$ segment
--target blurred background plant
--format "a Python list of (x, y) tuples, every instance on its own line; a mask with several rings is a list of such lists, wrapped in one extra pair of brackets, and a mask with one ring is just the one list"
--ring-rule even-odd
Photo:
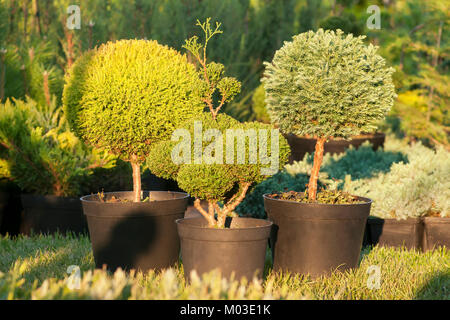
[[(0, 100), (4, 101), (8, 98), (22, 99), (27, 95), (39, 103), (47, 102), (50, 96), (55, 95), (58, 105), (61, 97), (64, 72), (82, 52), (107, 41), (125, 38), (143, 38), (152, 39), (180, 50), (186, 39), (195, 34), (195, 22), (212, 16), (212, 21), (221, 21), (225, 33), (223, 41), (212, 43), (208, 49), (210, 58), (227, 66), (227, 73), (242, 82), (242, 90), (239, 96), (224, 108), (225, 112), (241, 121), (252, 120), (267, 121), (264, 111), (263, 93), (259, 87), (264, 61), (270, 61), (275, 51), (294, 35), (312, 29), (341, 29), (348, 33), (368, 35), (366, 41), (380, 46), (380, 54), (396, 68), (395, 79), (398, 100), (390, 116), (381, 128), (431, 146), (440, 145), (449, 148), (450, 119), (449, 112), (449, 39), (448, 32), (450, 5), (448, 1), (394, 0), (216, 0), (207, 1), (187, 0), (137, 0), (129, 1), (107, 0), (72, 1), (66, 0), (0, 0)], [(81, 29), (69, 30), (66, 26), (68, 5), (80, 5)], [(367, 29), (366, 22), (370, 14), (366, 9), (373, 4), (380, 6), (381, 14), (381, 29)]]
[(96, 168), (110, 168), (114, 166), (116, 158), (106, 153), (88, 149), (69, 129), (60, 108), (58, 108), (54, 98), (50, 105), (40, 105), (29, 98), (27, 101), (15, 100), (14, 104), (9, 100), (4, 104), (0, 104), (0, 143), (3, 148), (0, 160), (0, 174), (18, 185), (24, 192), (44, 195), (69, 196), (79, 196), (91, 189), (89, 185), (90, 177)]

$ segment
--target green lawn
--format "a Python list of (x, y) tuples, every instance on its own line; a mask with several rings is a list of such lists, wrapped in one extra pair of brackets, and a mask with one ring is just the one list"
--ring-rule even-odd
[[(445, 299), (450, 300), (450, 253), (447, 248), (424, 253), (404, 249), (382, 248), (366, 248), (362, 251), (360, 268), (344, 273), (337, 272), (329, 277), (313, 280), (304, 277), (285, 274), (276, 274), (270, 271), (270, 259), (267, 259), (267, 276), (264, 282), (226, 281), (221, 279), (214, 272), (200, 280), (195, 278), (189, 286), (184, 283), (182, 267), (173, 268), (161, 273), (126, 273), (119, 271), (113, 275), (101, 270), (95, 270), (89, 239), (85, 237), (35, 236), (13, 239), (6, 237), (0, 238), (0, 299), (235, 299)], [(80, 267), (82, 277), (79, 289), (69, 289), (68, 284), (70, 280), (66, 269), (72, 264)], [(379, 267), (381, 272), (380, 289), (369, 289), (367, 285), (369, 277), (367, 270), (372, 265)]]

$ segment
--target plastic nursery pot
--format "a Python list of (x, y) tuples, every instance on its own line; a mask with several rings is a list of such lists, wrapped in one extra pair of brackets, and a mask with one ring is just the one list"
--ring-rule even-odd
[(273, 232), (270, 239), (273, 257), (273, 268), (277, 271), (284, 271), (308, 275), (314, 278), (324, 275), (328, 275), (335, 270), (341, 271), (357, 267), (359, 259), (367, 217), (369, 216), (372, 200), (365, 198), (358, 198), (364, 203), (337, 205), (313, 203), (301, 203), (293, 201), (274, 199), (265, 194), (264, 203), (267, 214), (274, 224)]
[[(100, 202), (97, 195), (85, 196), (81, 198), (84, 213), (87, 217), (89, 231), (96, 267), (101, 268), (105, 265), (110, 272), (120, 268), (127, 270), (134, 269), (144, 271), (151, 269), (161, 269), (174, 266), (178, 262), (180, 245), (175, 223), (175, 220), (183, 217), (188, 203), (188, 194), (180, 192), (160, 191), (145, 191), (142, 198), (150, 197), (151, 201), (138, 203), (132, 202), (134, 192), (117, 192), (105, 193), (105, 202)], [(107, 202), (113, 195), (117, 198), (129, 200), (129, 202)]]
[(388, 246), (393, 247), (401, 247), (403, 246), (410, 249), (422, 250), (423, 228), (422, 218), (410, 218), (401, 220), (393, 219), (383, 219), (375, 217), (369, 217), (368, 221), (370, 241), (372, 245)]
[(272, 222), (266, 220), (251, 218), (227, 218), (227, 227), (223, 229), (209, 228), (205, 219), (202, 217), (194, 218), (180, 219), (176, 221), (181, 243), (181, 250), (185, 279), (189, 282), (191, 273), (194, 269), (198, 275), (209, 272), (216, 269), (220, 270), (221, 276), (229, 279), (233, 273), (235, 279), (241, 279), (243, 276), (250, 280), (255, 276), (260, 278), (263, 276), (266, 251), (269, 237), (271, 232)]
[(444, 246), (450, 249), (450, 218), (446, 217), (423, 217), (424, 229), (424, 236), (423, 249), (426, 251), (431, 250), (438, 247)]
[(68, 232), (81, 233), (87, 233), (87, 227), (86, 220), (83, 214), (80, 200), (76, 198), (67, 198), (49, 195), (47, 196), (27, 194), (22, 194), (21, 197), (23, 209), (21, 227), (21, 231), (25, 234), (29, 235), (30, 233), (53, 234), (57, 232), (64, 234)]
[[(352, 145), (356, 150), (360, 146), (366, 141), (368, 141), (372, 144), (373, 150), (377, 150), (378, 148), (383, 146), (385, 141), (385, 133), (373, 133), (375, 134), (366, 135), (359, 137), (355, 137), (350, 140), (338, 139), (330, 140), (324, 144), (324, 153), (328, 153), (337, 154), (342, 153)], [(315, 151), (316, 139), (312, 138), (301, 137), (291, 134), (286, 135), (286, 137), (290, 146), (291, 150), (290, 162), (295, 161), (301, 161), (306, 153), (312, 153)]]
[(0, 192), (0, 205), (3, 209), (0, 208), (0, 215), (4, 215), (3, 216), (0, 222), (0, 233), (3, 235), (8, 234), (11, 236), (15, 236), (19, 234), (21, 222), (21, 217), (22, 207), (19, 187), (13, 184), (7, 184), (6, 188)]

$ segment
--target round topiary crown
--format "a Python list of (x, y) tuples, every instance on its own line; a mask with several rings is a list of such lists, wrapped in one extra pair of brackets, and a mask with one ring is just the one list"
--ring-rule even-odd
[(278, 124), (282, 132), (315, 137), (341, 137), (345, 138), (365, 132), (373, 132), (376, 128), (376, 123), (383, 118), (390, 109), (396, 96), (391, 76), (395, 69), (386, 66), (385, 60), (376, 53), (377, 48), (370, 44), (366, 46), (363, 42), (364, 36), (356, 37), (349, 35), (345, 36), (341, 30), (333, 31), (320, 29), (316, 32), (309, 31), (293, 37), (293, 41), (285, 43), (283, 47), (276, 52), (272, 62), (267, 63), (263, 81), (266, 92), (267, 109), (273, 123)]
[(202, 111), (204, 107), (196, 91), (200, 86), (200, 80), (194, 65), (188, 63), (186, 56), (169, 47), (160, 45), (156, 41), (138, 40), (122, 40), (107, 43), (83, 55), (74, 65), (67, 75), (63, 99), (66, 114), (72, 129), (90, 145), (106, 149), (129, 160), (132, 156), (142, 160), (148, 153), (152, 143), (170, 138), (171, 133), (180, 123)]

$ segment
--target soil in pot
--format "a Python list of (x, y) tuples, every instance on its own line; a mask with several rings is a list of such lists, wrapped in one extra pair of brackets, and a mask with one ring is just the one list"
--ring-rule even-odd
[[(385, 133), (375, 133), (373, 134), (369, 134), (353, 137), (351, 140), (337, 139), (330, 140), (324, 144), (324, 153), (338, 154), (343, 152), (352, 145), (356, 149), (366, 141), (369, 141), (372, 145), (373, 149), (376, 150), (384, 145), (385, 139)], [(290, 162), (297, 161), (301, 161), (306, 153), (313, 153), (315, 149), (316, 139), (305, 137), (300, 137), (289, 133), (286, 137), (290, 146), (291, 150)]]
[[(104, 193), (105, 198), (104, 202), (99, 201), (98, 195), (93, 195), (82, 197), (83, 210), (87, 218), (96, 268), (102, 268), (104, 264), (110, 272), (120, 268), (127, 270), (134, 269), (145, 271), (151, 269), (161, 269), (174, 266), (178, 262), (180, 245), (175, 223), (177, 219), (183, 218), (188, 202), (188, 197), (187, 193), (164, 191), (143, 192), (143, 199), (151, 199), (151, 201), (133, 203), (133, 192), (118, 192)], [(127, 200), (115, 202), (108, 201), (113, 198)]]
[(432, 250), (436, 248), (444, 246), (450, 249), (450, 218), (446, 217), (426, 217), (423, 219), (424, 227), (424, 236), (423, 247), (424, 251)]
[(23, 209), (21, 227), (21, 232), (27, 235), (32, 233), (53, 234), (57, 232), (64, 234), (68, 232), (81, 233), (87, 233), (87, 224), (82, 209), (80, 200), (77, 198), (67, 198), (49, 195), (47, 196), (27, 194), (22, 194), (21, 197)]
[(235, 279), (259, 277), (263, 277), (266, 251), (269, 237), (271, 232), (272, 222), (266, 220), (251, 218), (228, 218), (226, 228), (222, 229), (209, 228), (206, 221), (202, 216), (198, 218), (190, 218), (177, 220), (177, 227), (181, 242), (182, 259), (185, 277), (189, 281), (191, 272), (195, 270), (198, 275), (219, 269), (223, 277), (230, 278), (233, 273)]
[(277, 271), (285, 271), (307, 275), (315, 278), (320, 276), (327, 275), (336, 270), (341, 271), (357, 267), (360, 255), (366, 221), (370, 213), (371, 199), (356, 197), (357, 202), (350, 204), (328, 204), (300, 202), (276, 199), (266, 193), (264, 197), (265, 209), (269, 218), (275, 223), (271, 237), (271, 245), (273, 252), (273, 268)]
[(393, 219), (384, 219), (373, 217), (369, 217), (368, 221), (370, 241), (372, 245), (388, 246), (393, 247), (400, 247), (404, 246), (409, 249), (413, 249), (422, 250), (423, 226), (421, 218), (410, 218), (401, 220)]

